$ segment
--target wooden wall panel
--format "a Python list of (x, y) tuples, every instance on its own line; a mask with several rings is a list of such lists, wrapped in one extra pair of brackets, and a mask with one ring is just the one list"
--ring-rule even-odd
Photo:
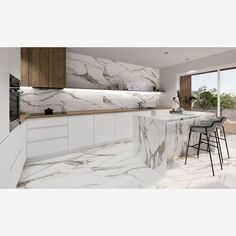
[(188, 76), (181, 76), (180, 79), (180, 91), (181, 101), (181, 105), (184, 109), (188, 110), (191, 110), (191, 107), (192, 103), (190, 97), (191, 99), (192, 91), (192, 84), (191, 75), (186, 75)]

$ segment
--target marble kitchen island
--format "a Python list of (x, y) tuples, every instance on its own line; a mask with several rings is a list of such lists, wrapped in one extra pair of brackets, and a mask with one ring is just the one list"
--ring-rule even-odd
[[(165, 176), (166, 172), (167, 162), (173, 160), (177, 158), (185, 155), (189, 131), (189, 125), (194, 124), (198, 124), (202, 120), (206, 120), (210, 118), (214, 118), (215, 114), (211, 113), (186, 111), (181, 114), (173, 114), (169, 113), (169, 110), (156, 110), (144, 112), (134, 115), (134, 153), (135, 157), (142, 161), (145, 165), (151, 168), (156, 170), (161, 175)], [(197, 143), (199, 137), (197, 133), (193, 133), (192, 135), (190, 144)], [(196, 153), (194, 149), (190, 150), (189, 155)]]

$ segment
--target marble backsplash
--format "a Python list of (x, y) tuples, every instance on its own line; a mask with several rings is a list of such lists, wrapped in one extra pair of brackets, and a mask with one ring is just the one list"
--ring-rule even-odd
[(112, 109), (117, 108), (121, 109), (130, 108), (138, 108), (138, 102), (142, 101), (144, 106), (149, 107), (158, 107), (159, 103), (159, 99), (160, 93), (154, 92), (145, 92), (123, 91), (96, 90), (80, 89), (63, 89), (59, 90), (51, 89), (36, 89), (29, 87), (22, 87), (22, 92), (20, 101), (21, 113), (45, 113), (43, 111), (49, 107), (55, 110), (53, 112), (78, 111), (87, 110), (108, 109)]
[(154, 86), (159, 87), (159, 69), (138, 65), (131, 64), (108, 59), (100, 58), (92, 56), (89, 56), (71, 52), (66, 52), (66, 88), (93, 89), (116, 90), (150, 91), (152, 91)]
[[(86, 110), (109, 109), (118, 108), (122, 109), (127, 108), (134, 108), (138, 107), (138, 102), (142, 101), (144, 106), (149, 107), (157, 107), (159, 103), (159, 99), (160, 93), (154, 92), (128, 91), (127, 89), (134, 90), (143, 90), (152, 91), (152, 87), (156, 84), (159, 88), (159, 69), (151, 68), (143, 66), (130, 64), (91, 56), (82, 55), (77, 53), (67, 52), (66, 57), (66, 86), (71, 89), (63, 89), (59, 90), (51, 89), (36, 89), (29, 87), (22, 87), (22, 91), (20, 103), (21, 107), (21, 112), (26, 113), (43, 113), (48, 107), (52, 108), (54, 112), (77, 111)], [(121, 91), (117, 90), (120, 86), (125, 90)]]

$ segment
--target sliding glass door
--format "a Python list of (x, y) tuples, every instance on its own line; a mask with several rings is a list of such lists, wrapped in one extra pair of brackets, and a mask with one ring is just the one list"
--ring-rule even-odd
[(194, 75), (191, 76), (192, 86), (192, 94), (193, 98), (192, 103), (192, 110), (214, 112), (215, 114), (227, 117), (227, 121), (225, 124), (225, 128), (227, 135), (232, 134), (236, 137), (236, 80), (236, 68), (231, 68), (229, 69), (224, 69), (216, 71)]
[(236, 68), (232, 68), (234, 69), (229, 69), (221, 70), (220, 73), (220, 105), (221, 115), (227, 117), (227, 121), (225, 124), (225, 129), (227, 134), (230, 135), (230, 138), (233, 138), (233, 136), (229, 134), (236, 134)]
[(192, 94), (193, 98), (192, 103), (192, 110), (197, 110), (204, 111), (213, 112), (217, 114), (217, 106), (218, 88), (217, 71), (213, 71), (215, 72), (201, 73), (203, 74), (192, 75), (191, 80), (192, 78)]

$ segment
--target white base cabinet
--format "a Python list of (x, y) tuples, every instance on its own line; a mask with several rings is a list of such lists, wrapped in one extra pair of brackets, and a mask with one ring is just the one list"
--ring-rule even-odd
[(83, 115), (81, 116), (72, 116), (68, 118), (68, 133), (69, 131), (68, 139), (69, 149), (71, 150), (83, 147), (94, 145), (94, 115)]
[(58, 117), (56, 118), (43, 118), (28, 120), (27, 123), (27, 158), (31, 158), (43, 156), (61, 152), (68, 150), (68, 121), (67, 117)]
[(124, 112), (120, 113), (116, 113), (88, 115), (69, 116), (54, 118), (56, 117), (46, 118), (31, 119), (27, 121), (27, 158), (32, 158), (50, 155), (54, 155), (61, 152), (65, 152), (95, 145), (104, 144), (133, 137), (133, 117), (136, 112)]
[(98, 114), (100, 115), (95, 115), (94, 120), (95, 138), (94, 136), (95, 144), (97, 144), (116, 141), (115, 140), (115, 114)]
[(124, 139), (128, 138), (132, 138), (133, 136), (133, 119), (134, 113), (130, 112), (124, 113), (117, 113), (116, 116), (116, 140)]
[(21, 174), (26, 158), (32, 158), (65, 153), (75, 149), (113, 142), (117, 140), (125, 139), (133, 137), (133, 117), (136, 112), (129, 112), (125, 113), (113, 113), (107, 114), (85, 115), (45, 118), (41, 118), (28, 120), (14, 129), (4, 141), (0, 145), (0, 188), (14, 188), (16, 186)]

